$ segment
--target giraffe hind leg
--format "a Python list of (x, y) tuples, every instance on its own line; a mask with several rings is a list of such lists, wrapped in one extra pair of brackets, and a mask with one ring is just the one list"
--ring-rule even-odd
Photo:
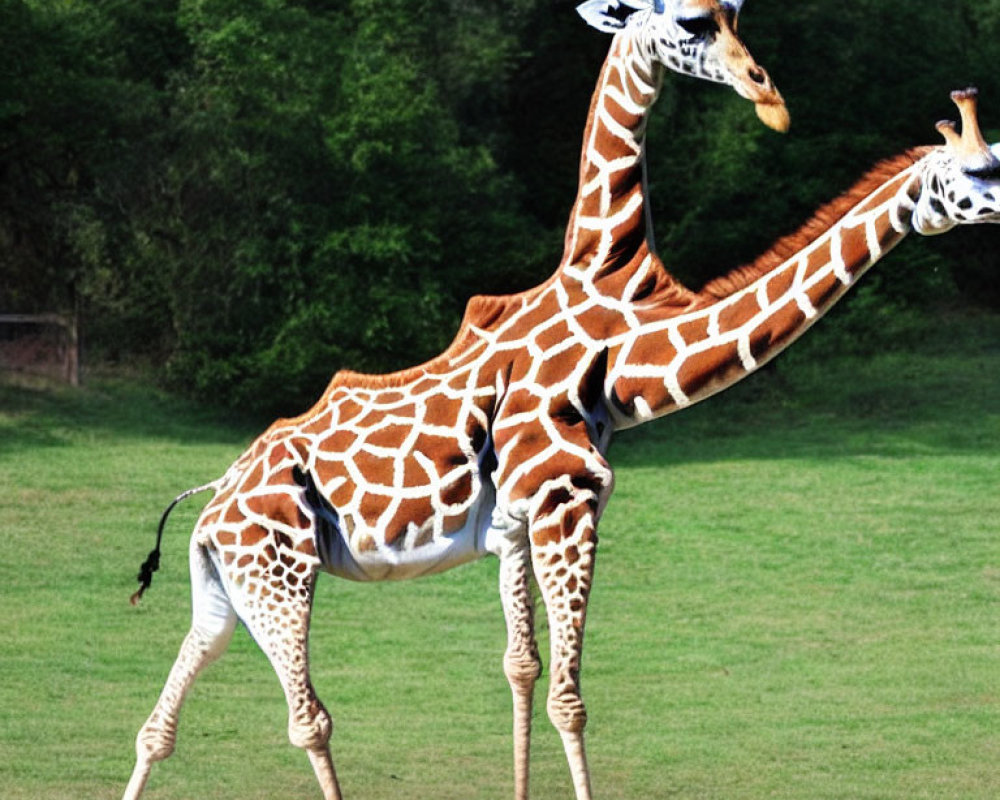
[(190, 565), (192, 592), (192, 625), (182, 644), (160, 696), (151, 714), (137, 736), (135, 768), (124, 794), (124, 800), (137, 800), (143, 791), (153, 764), (170, 756), (175, 746), (179, 714), (186, 695), (201, 671), (224, 652), (232, 636), (236, 622), (236, 616), (215, 566), (207, 551), (192, 538), (190, 557)]
[(290, 569), (291, 562), (302, 555), (278, 547), (276, 559), (259, 580), (257, 588), (253, 593), (231, 589), (231, 596), (237, 613), (253, 638), (268, 657), (284, 691), (289, 709), (288, 735), (292, 745), (306, 750), (326, 800), (341, 800), (341, 794), (329, 747), (332, 725), (331, 717), (315, 692), (309, 675), (308, 644), (309, 628), (316, 574), (315, 564), (306, 570)]

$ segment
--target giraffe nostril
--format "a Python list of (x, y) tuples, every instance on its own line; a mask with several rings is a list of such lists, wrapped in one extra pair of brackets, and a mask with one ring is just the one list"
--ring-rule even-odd
[(760, 67), (755, 65), (748, 69), (748, 74), (750, 78), (754, 83), (761, 84), (765, 83), (766, 79), (766, 73)]

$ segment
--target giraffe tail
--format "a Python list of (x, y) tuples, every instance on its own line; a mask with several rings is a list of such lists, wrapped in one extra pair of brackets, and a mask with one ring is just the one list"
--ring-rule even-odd
[(161, 544), (163, 532), (168, 518), (174, 507), (190, 496), (209, 490), (216, 490), (222, 481), (218, 480), (213, 482), (186, 490), (173, 499), (162, 514), (157, 531), (156, 545), (141, 566), (137, 577), (140, 587), (130, 598), (130, 602), (133, 606), (137, 606), (143, 594), (151, 585), (153, 574), (159, 569)]

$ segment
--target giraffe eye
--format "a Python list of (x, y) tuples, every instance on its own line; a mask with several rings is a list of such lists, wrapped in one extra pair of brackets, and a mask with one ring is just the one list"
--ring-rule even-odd
[(985, 167), (977, 168), (963, 168), (962, 171), (967, 175), (980, 180), (995, 180), (1000, 179), (1000, 162)]
[(703, 40), (718, 32), (719, 28), (714, 18), (706, 16), (702, 17), (684, 18), (677, 19), (678, 26), (691, 35), (694, 40)]

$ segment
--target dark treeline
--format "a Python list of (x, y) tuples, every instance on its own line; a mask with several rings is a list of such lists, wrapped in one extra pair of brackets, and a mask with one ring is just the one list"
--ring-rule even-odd
[[(338, 367), (383, 371), (421, 361), (448, 343), (470, 294), (518, 291), (544, 279), (559, 261), (564, 223), (575, 193), (578, 155), (588, 102), (609, 39), (585, 26), (567, 0), (508, 0), (0, 0), (0, 312), (80, 311), (91, 357), (162, 363), (173, 386), (218, 402), (291, 412), (310, 402)], [(935, 120), (956, 116), (947, 92), (974, 82), (981, 88), (983, 123), (991, 142), (1000, 137), (1000, 1), (857, 0), (853, 2), (752, 0), (745, 6), (740, 31), (783, 91), (793, 116), (793, 130), (784, 138), (762, 128), (749, 105), (725, 89), (670, 75), (650, 125), (649, 157), (658, 246), (669, 267), (692, 285), (751, 257), (857, 178), (872, 162), (912, 145), (936, 142)], [(891, 314), (962, 299), (999, 306), (994, 235), (979, 230), (905, 246), (862, 287), (869, 304)]]

